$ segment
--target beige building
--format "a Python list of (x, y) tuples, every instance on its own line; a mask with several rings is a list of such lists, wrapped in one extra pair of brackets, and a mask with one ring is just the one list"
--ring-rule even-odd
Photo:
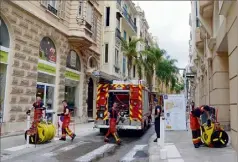
[[(18, 1), (2, 0), (0, 9), (1, 35), (0, 50), (1, 62), (0, 66), (1, 90), (1, 123), (2, 121), (1, 133), (24, 130), (26, 127), (25, 118), (26, 120), (26, 111), (31, 107), (36, 95), (41, 97), (47, 109), (55, 112), (62, 111), (61, 106), (61, 100), (66, 99), (71, 107), (77, 107), (76, 115), (79, 122), (85, 122), (96, 113), (93, 111), (96, 85), (96, 80), (91, 73), (98, 69), (100, 64), (101, 45), (102, 37), (102, 25), (103, 1), (97, 1), (93, 0), (87, 1), (66, 1), (60, 0), (56, 1), (52, 0), (44, 1)], [(51, 118), (55, 124), (57, 118), (56, 113)]]
[(207, 104), (218, 108), (218, 119), (227, 130), (231, 130), (232, 146), (238, 151), (238, 104), (237, 106), (238, 98), (238, 79), (237, 75), (238, 69), (237, 63), (238, 57), (238, 22), (237, 18), (238, 14), (238, 1), (191, 1), (192, 7), (192, 11), (190, 15), (191, 34), (190, 47), (190, 52), (191, 70), (197, 74), (191, 86), (194, 87), (193, 98), (196, 106)]

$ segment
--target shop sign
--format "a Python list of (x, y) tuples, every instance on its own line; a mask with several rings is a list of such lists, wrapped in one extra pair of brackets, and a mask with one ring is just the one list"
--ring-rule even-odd
[(45, 72), (51, 74), (56, 74), (56, 68), (53, 66), (39, 62), (38, 65), (38, 71)]
[(1, 51), (0, 49), (0, 62), (6, 64), (8, 63), (8, 53), (4, 51)]
[(80, 80), (80, 75), (74, 72), (67, 70), (66, 69), (65, 76), (66, 78), (78, 81)]

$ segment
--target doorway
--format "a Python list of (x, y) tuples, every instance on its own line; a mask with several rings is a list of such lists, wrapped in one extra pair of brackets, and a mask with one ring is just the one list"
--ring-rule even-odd
[(89, 79), (88, 88), (88, 97), (87, 101), (88, 109), (88, 118), (93, 118), (93, 102), (94, 90), (94, 86), (92, 78)]
[(53, 109), (54, 104), (53, 106), (54, 98), (54, 87), (55, 89), (54, 85), (38, 82), (37, 85), (37, 91), (36, 96), (37, 96), (41, 97), (42, 101), (43, 101), (44, 105), (46, 108), (46, 113), (48, 114), (46, 114), (49, 121), (53, 121), (53, 113), (54, 107)]

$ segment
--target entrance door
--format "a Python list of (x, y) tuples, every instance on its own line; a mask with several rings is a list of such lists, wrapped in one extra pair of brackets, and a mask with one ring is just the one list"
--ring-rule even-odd
[(48, 120), (53, 121), (53, 113), (52, 115), (53, 109), (54, 93), (54, 85), (43, 83), (38, 82), (37, 85), (37, 92), (36, 96), (37, 96), (41, 97), (44, 104), (44, 106), (48, 109), (46, 109), (48, 113), (47, 112), (47, 116)]
[(91, 77), (88, 84), (88, 98), (87, 103), (88, 101), (87, 105), (88, 103), (88, 116), (89, 118), (93, 118), (93, 98), (94, 92), (93, 94), (94, 88), (93, 81)]

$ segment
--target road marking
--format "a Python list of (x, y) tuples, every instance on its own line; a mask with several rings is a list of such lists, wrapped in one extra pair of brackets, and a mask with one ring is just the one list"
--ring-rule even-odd
[(91, 143), (89, 142), (80, 141), (80, 142), (70, 145), (69, 145), (65, 147), (63, 147), (55, 151), (43, 154), (42, 156), (49, 157), (55, 156), (59, 154), (60, 153), (68, 151), (73, 149), (81, 145), (88, 143)]
[(28, 145), (24, 144), (26, 145), (22, 145), (18, 146), (5, 149), (3, 150), (7, 151), (11, 151), (12, 152), (22, 150), (22, 149), (34, 147), (36, 145), (29, 145), (31, 144)]
[(170, 158), (181, 158), (181, 156), (178, 150), (175, 145), (167, 145), (166, 144), (165, 149), (167, 149), (167, 157)]
[(106, 144), (88, 153), (87, 154), (76, 159), (75, 160), (75, 161), (84, 162), (89, 162), (96, 158), (98, 157), (96, 156), (100, 156), (103, 155), (103, 154), (108, 152), (116, 146), (115, 144)]
[(184, 162), (184, 160), (182, 159), (168, 159), (168, 162)]
[(129, 162), (134, 160), (135, 159), (134, 156), (135, 155), (137, 151), (144, 150), (142, 149), (148, 145), (135, 145), (130, 152), (129, 152), (119, 161), (122, 162)]

